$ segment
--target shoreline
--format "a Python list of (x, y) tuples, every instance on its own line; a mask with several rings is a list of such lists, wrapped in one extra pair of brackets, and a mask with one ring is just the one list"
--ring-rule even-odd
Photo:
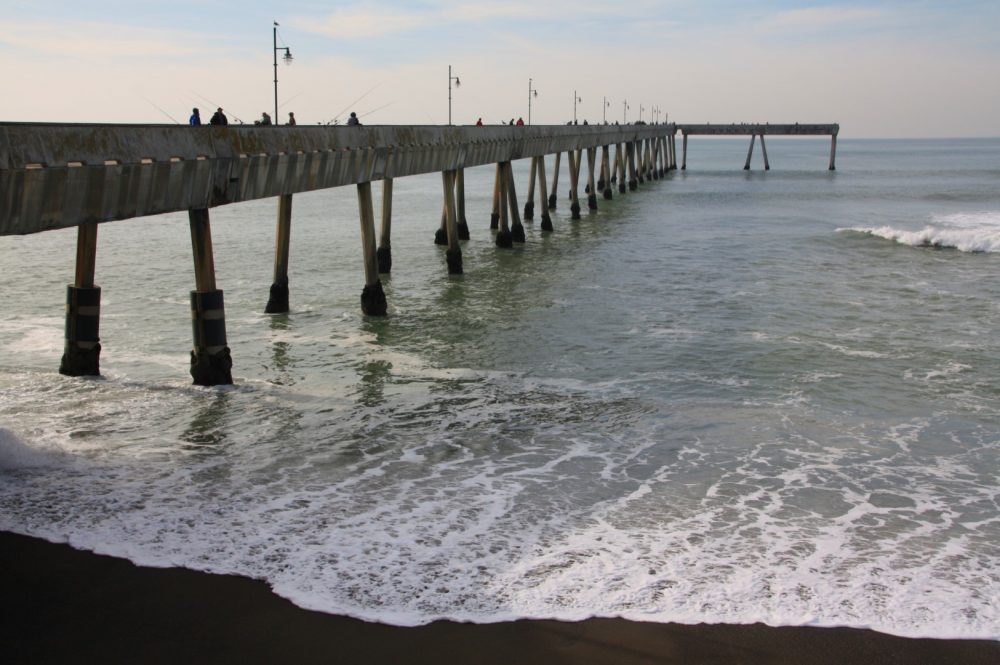
[(1000, 641), (915, 639), (850, 628), (770, 627), (762, 625), (689, 625), (634, 622), (621, 619), (589, 619), (577, 622), (526, 619), (489, 625), (440, 621), (417, 627), (398, 627), (305, 610), (272, 593), (266, 583), (238, 576), (207, 574), (180, 568), (143, 568), (124, 560), (7, 532), (0, 532), (0, 563), (4, 620), (0, 622), (0, 651), (8, 663), (100, 662), (105, 663), (305, 663), (482, 664), (555, 665), (684, 663), (755, 664), (773, 663), (848, 664), (883, 663), (973, 665), (1000, 663)]

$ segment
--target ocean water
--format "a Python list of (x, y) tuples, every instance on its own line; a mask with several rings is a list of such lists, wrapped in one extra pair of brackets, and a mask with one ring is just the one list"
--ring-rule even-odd
[[(443, 249), (432, 244), (441, 209), (441, 178), (415, 177), (395, 182), (392, 276), (383, 279), (391, 311), (384, 320), (361, 316), (362, 264), (355, 191), (349, 188), (295, 196), (291, 255), (291, 314), (263, 315), (270, 282), (276, 202), (270, 199), (211, 211), (219, 287), (224, 289), (236, 385), (205, 389), (190, 385), (188, 292), (195, 285), (187, 217), (174, 214), (101, 225), (96, 280), (102, 288), (102, 379), (60, 377), (65, 286), (73, 277), (75, 230), (0, 239), (6, 282), (0, 332), (0, 528), (128, 558), (138, 563), (253, 576), (301, 606), (406, 626), (447, 618), (483, 623), (525, 617), (619, 616), (638, 620), (868, 627), (902, 636), (1000, 638), (1000, 140), (839, 141), (837, 172), (827, 172), (827, 140), (769, 140), (772, 171), (742, 171), (745, 141), (691, 139), (687, 172), (676, 171), (571, 222), (564, 171), (551, 235), (526, 222), (526, 244), (498, 250), (488, 227), (493, 169), (467, 172), (469, 240), (463, 243), (465, 275), (447, 276)], [(521, 198), (526, 193), (526, 163), (514, 164)]]

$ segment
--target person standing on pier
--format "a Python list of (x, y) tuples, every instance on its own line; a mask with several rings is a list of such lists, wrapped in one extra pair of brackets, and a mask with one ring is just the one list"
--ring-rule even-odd
[(361, 124), (355, 112), (352, 111), (348, 120), (347, 123), (348, 126), (360, 126)]
[(268, 126), (272, 125), (272, 120), (267, 112), (262, 112), (262, 116), (258, 123), (259, 124)]
[(516, 123), (517, 126), (522, 126), (525, 124), (523, 120), (523, 118), (519, 117)]
[(192, 108), (192, 114), (189, 119), (189, 125), (193, 126), (197, 126), (202, 124), (201, 122), (200, 113), (198, 108)]
[(287, 124), (289, 126), (295, 126), (297, 123), (293, 112), (289, 112), (288, 116), (289, 116)]
[(228, 120), (223, 112), (223, 108), (219, 107), (210, 120), (210, 125), (228, 125)]

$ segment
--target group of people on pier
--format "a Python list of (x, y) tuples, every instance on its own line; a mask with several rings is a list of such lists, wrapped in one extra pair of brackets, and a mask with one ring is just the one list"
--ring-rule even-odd
[[(228, 125), (228, 119), (220, 106), (210, 119), (209, 124), (214, 125)], [(199, 126), (202, 124), (199, 108), (193, 108), (188, 124), (192, 126)], [(254, 121), (254, 125), (266, 126), (270, 126), (274, 124), (270, 115), (265, 110), (259, 120)], [(349, 126), (360, 126), (361, 123), (356, 113), (352, 111), (346, 123)], [(295, 126), (297, 123), (294, 112), (289, 112), (288, 117), (287, 126)], [(520, 119), (517, 124), (524, 124)]]

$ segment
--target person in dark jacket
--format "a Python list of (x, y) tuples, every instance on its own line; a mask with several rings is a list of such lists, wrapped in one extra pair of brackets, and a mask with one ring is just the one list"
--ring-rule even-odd
[(361, 124), (355, 112), (352, 111), (348, 120), (347, 123), (348, 126), (360, 126)]
[(228, 125), (228, 120), (223, 112), (223, 108), (219, 107), (210, 120), (210, 125)]
[(203, 124), (201, 122), (200, 113), (198, 108), (192, 108), (192, 114), (189, 119), (189, 125), (195, 126)]
[(289, 116), (287, 124), (289, 126), (296, 126), (297, 123), (293, 112), (289, 112), (288, 116)]

